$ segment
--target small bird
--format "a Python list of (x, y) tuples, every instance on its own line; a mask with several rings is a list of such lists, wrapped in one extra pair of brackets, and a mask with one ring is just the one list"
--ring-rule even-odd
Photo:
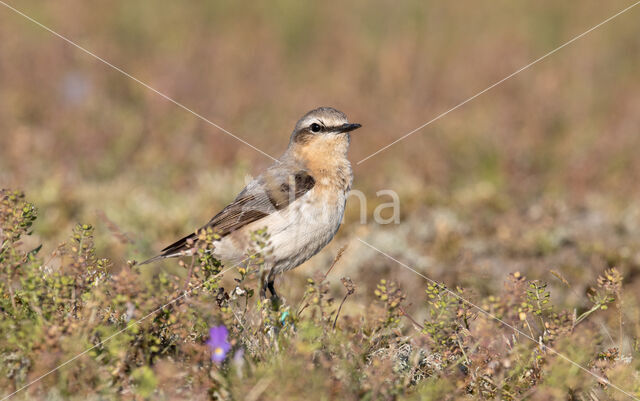
[(251, 181), (240, 193), (234, 201), (217, 214), (202, 228), (164, 248), (159, 255), (141, 263), (145, 264), (161, 259), (190, 255), (193, 251), (192, 246), (200, 230), (211, 228), (216, 235), (212, 255), (226, 265), (232, 265), (246, 259), (248, 250), (253, 246), (252, 233), (265, 229), (269, 237), (268, 248), (261, 251), (265, 255), (260, 295), (265, 298), (267, 288), (274, 299), (278, 297), (274, 287), (275, 276), (298, 266), (316, 254), (329, 243), (336, 233), (343, 218), (347, 195), (353, 180), (353, 173), (347, 154), (350, 142), (350, 132), (361, 127), (360, 123), (350, 123), (345, 114), (331, 107), (320, 107), (305, 114), (297, 123), (290, 137), (288, 148), (280, 158), (263, 173)]

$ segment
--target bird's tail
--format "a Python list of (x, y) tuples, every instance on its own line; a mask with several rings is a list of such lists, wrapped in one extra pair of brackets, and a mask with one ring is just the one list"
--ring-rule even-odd
[(138, 264), (142, 265), (154, 262), (162, 259), (176, 257), (180, 256), (187, 255), (190, 248), (188, 242), (190, 240), (196, 238), (196, 234), (193, 233), (177, 241), (163, 249), (160, 254), (144, 261)]

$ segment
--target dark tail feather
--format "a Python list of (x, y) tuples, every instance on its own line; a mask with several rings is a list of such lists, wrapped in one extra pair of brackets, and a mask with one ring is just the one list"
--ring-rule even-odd
[(196, 233), (191, 234), (183, 238), (164, 248), (161, 252), (161, 256), (168, 257), (173, 254), (189, 249), (187, 245), (188, 240), (196, 238)]
[(185, 237), (162, 249), (161, 254), (151, 258), (139, 263), (139, 265), (142, 265), (150, 263), (166, 258), (172, 257), (179, 256), (182, 251), (189, 249), (187, 245), (187, 241), (196, 237), (195, 232)]

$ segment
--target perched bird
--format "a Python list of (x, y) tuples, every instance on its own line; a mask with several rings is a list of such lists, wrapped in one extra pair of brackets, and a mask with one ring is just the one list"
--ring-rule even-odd
[[(280, 159), (246, 186), (234, 200), (201, 228), (210, 228), (217, 234), (212, 255), (226, 265), (232, 265), (246, 259), (248, 250), (252, 245), (252, 233), (265, 228), (269, 237), (268, 248), (263, 250), (265, 258), (260, 296), (265, 297), (267, 288), (273, 297), (277, 297), (274, 285), (275, 276), (298, 266), (316, 254), (331, 241), (340, 226), (344, 213), (347, 194), (352, 184), (353, 176), (351, 165), (347, 158), (347, 153), (350, 142), (350, 132), (362, 126), (360, 124), (350, 123), (344, 113), (329, 107), (321, 107), (308, 112), (297, 123), (291, 135), (288, 147)], [(147, 263), (161, 259), (189, 255), (193, 252), (191, 246), (199, 230), (162, 249), (161, 254), (142, 263)]]

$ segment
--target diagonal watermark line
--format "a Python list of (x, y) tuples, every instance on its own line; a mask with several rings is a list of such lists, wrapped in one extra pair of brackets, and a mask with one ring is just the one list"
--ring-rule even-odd
[[(14, 391), (14, 392), (3, 397), (0, 401), (4, 401), (7, 400), (16, 394), (29, 387), (49, 375), (53, 373), (99, 346), (104, 344), (121, 333), (138, 324), (170, 305), (187, 296), (192, 292), (203, 286), (206, 283), (204, 282), (185, 292), (181, 295), (161, 306), (134, 322), (129, 324), (122, 329), (116, 332), (77, 355), (64, 362), (55, 368), (40, 376)], [(233, 266), (222, 271), (211, 277), (211, 278), (215, 278), (225, 273), (234, 268)]]
[(637, 2), (620, 11), (614, 15), (601, 22), (547, 53), (509, 75), (491, 85), (483, 90), (470, 97), (444, 112), (397, 139), (373, 153), (362, 159), (356, 163), (358, 165), (389, 148), (445, 116), (451, 112), (459, 108), (516, 75), (525, 70), (531, 67), (544, 59), (583, 37), (598, 28), (638, 5), (640, 1)]
[[(640, 401), (637, 397), (612, 383), (607, 379), (593, 372), (579, 364), (563, 354), (548, 346), (538, 341), (528, 334), (514, 326), (506, 322), (490, 312), (469, 301), (458, 294), (444, 287), (445, 291), (452, 295), (461, 301), (476, 309), (483, 314), (500, 323), (525, 337), (578, 368), (589, 374), (598, 380), (621, 392), (636, 401)], [(356, 237), (360, 242), (396, 263), (418, 275), (424, 279), (435, 285), (440, 285), (437, 282), (411, 267), (388, 254), (371, 244), (358, 237)]]
[(203, 116), (177, 101), (130, 74), (90, 51), (73, 41), (41, 23), (19, 10), (0, 0), (0, 4), (30, 21), (66, 42), (103, 63), (122, 74), (174, 104), (230, 136), (265, 156), (277, 162), (278, 160), (270, 155), (251, 144)]

